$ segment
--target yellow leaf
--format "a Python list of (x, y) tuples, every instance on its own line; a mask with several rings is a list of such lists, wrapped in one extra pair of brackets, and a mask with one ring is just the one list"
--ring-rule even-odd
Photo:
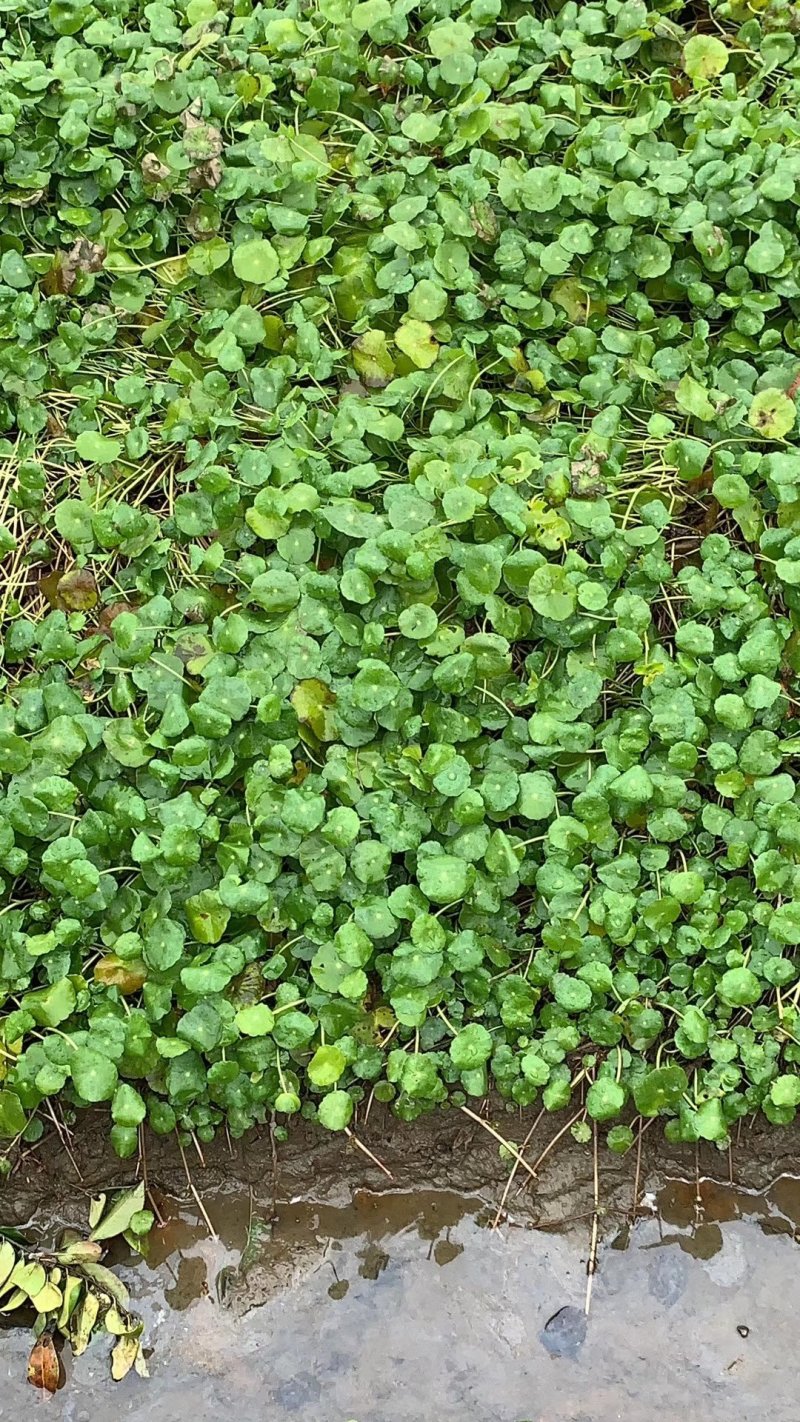
[(136, 1363), (140, 1349), (139, 1339), (133, 1335), (129, 1334), (120, 1338), (112, 1351), (112, 1378), (116, 1381), (122, 1380)]
[(63, 1296), (60, 1288), (48, 1280), (43, 1287), (31, 1300), (33, 1306), (40, 1314), (46, 1314), (61, 1308), (63, 1303)]
[(107, 1331), (118, 1336), (123, 1336), (129, 1334), (132, 1328), (130, 1321), (124, 1318), (113, 1303), (106, 1312), (104, 1320), (104, 1325)]
[(16, 1253), (12, 1244), (8, 1240), (0, 1241), (0, 1289), (9, 1278), (16, 1263)]
[(73, 1326), (70, 1331), (70, 1337), (74, 1356), (80, 1356), (88, 1347), (99, 1312), (99, 1300), (94, 1294), (87, 1292), (74, 1316)]
[(46, 1280), (46, 1272), (40, 1264), (33, 1262), (29, 1263), (21, 1259), (17, 1263), (8, 1279), (6, 1287), (12, 1286), (21, 1291), (32, 1300), (44, 1287)]
[(308, 678), (298, 682), (291, 694), (290, 698), (299, 722), (309, 726), (319, 740), (331, 740), (334, 734), (333, 717), (330, 708), (336, 700), (335, 694), (326, 683), (317, 678)]
[(94, 967), (94, 981), (105, 986), (115, 986), (124, 996), (134, 994), (141, 989), (148, 976), (145, 964), (140, 959), (124, 960), (113, 954), (106, 954)]

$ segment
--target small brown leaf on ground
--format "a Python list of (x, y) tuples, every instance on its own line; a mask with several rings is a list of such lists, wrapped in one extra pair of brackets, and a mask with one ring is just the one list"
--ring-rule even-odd
[(53, 1395), (58, 1389), (61, 1378), (61, 1365), (51, 1334), (44, 1332), (34, 1345), (29, 1358), (27, 1377), (30, 1384)]

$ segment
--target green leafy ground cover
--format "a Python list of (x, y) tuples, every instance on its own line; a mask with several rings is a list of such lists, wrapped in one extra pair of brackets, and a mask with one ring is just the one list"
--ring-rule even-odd
[(581, 1106), (625, 1150), (633, 1116), (663, 1114), (670, 1138), (726, 1140), (733, 1121), (757, 1109), (785, 1124), (800, 1101), (800, 812), (795, 771), (800, 744), (800, 463), (794, 394), (800, 387), (800, 22), (790, 3), (530, 3), (526, 0), (291, 0), (286, 6), (153, 0), (13, 0), (3, 7), (0, 51), (3, 689), (0, 716), (0, 1137), (34, 1139), (51, 1113), (108, 1102), (117, 1152), (135, 1153), (140, 1123), (210, 1139), (224, 1120), (236, 1136), (274, 1111), (280, 1124), (299, 1109), (338, 1130), (372, 1094), (406, 1118), (495, 1089), (512, 1105)]

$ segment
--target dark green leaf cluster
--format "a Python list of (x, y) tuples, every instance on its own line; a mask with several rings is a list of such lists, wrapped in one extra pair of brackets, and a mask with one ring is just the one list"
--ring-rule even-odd
[[(53, 0), (6, 5), (0, 18), (0, 614), (4, 620), (0, 738), (0, 1137), (36, 1136), (44, 1104), (109, 1103), (119, 1155), (135, 1153), (140, 1124), (210, 1137), (300, 1110), (339, 1130), (371, 1094), (405, 1117), (493, 1089), (514, 1105), (582, 1103), (595, 1121), (663, 1114), (673, 1139), (726, 1141), (732, 1122), (756, 1109), (784, 1124), (800, 1102), (800, 796), (800, 461), (795, 398), (800, 387), (800, 28), (788, 0), (694, 5), (648, 0), (291, 0), (277, 8), (242, 0)], [(608, 1141), (624, 1151), (631, 1130), (614, 1124)]]

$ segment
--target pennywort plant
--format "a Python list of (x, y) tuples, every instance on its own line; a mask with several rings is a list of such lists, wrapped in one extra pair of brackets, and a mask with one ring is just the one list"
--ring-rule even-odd
[(785, 1124), (800, 1103), (800, 801), (798, 794), (800, 631), (800, 32), (793, 4), (624, 0), (292, 0), (275, 8), (245, 0), (53, 0), (4, 8), (0, 43), (0, 309), (3, 677), (0, 710), (0, 1137), (34, 1139), (47, 1112), (106, 1102), (117, 1152), (134, 1154), (141, 1125), (210, 1137), (301, 1112), (337, 1131), (371, 1095), (405, 1118), (494, 1090), (514, 1106), (584, 1104), (618, 1151), (630, 1144), (632, 1117), (662, 1115), (671, 1139), (726, 1141), (734, 1121), (754, 1111)]

